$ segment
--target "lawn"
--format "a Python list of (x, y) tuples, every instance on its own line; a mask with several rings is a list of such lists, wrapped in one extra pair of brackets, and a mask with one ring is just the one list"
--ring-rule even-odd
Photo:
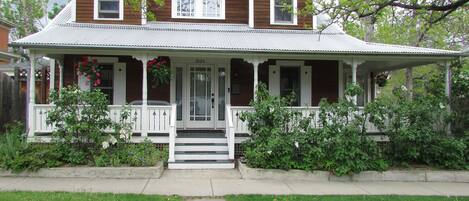
[(430, 196), (309, 196), (291, 195), (287, 196), (257, 195), (240, 195), (238, 196), (234, 195), (229, 196), (225, 196), (227, 201), (469, 201), (469, 197), (452, 197)]
[(54, 192), (0, 192), (0, 201), (180, 201), (184, 200), (181, 197), (173, 196), (142, 195), (128, 194), (121, 194), (99, 193), (76, 193)]

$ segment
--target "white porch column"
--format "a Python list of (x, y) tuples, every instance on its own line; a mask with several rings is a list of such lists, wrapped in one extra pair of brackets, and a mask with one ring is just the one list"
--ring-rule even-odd
[(343, 99), (344, 97), (344, 85), (343, 68), (343, 62), (341, 61), (339, 61), (338, 70), (338, 90), (339, 94), (338, 95), (339, 99)]
[[(445, 94), (447, 98), (448, 102), (449, 101), (446, 108), (448, 113), (451, 112), (451, 107), (450, 103), (451, 97), (451, 92), (452, 74), (451, 66), (450, 62), (446, 62), (445, 65)], [(451, 135), (451, 123), (448, 123), (447, 129), (446, 132), (447, 135)]]
[(245, 58), (244, 61), (253, 65), (254, 82), (253, 89), (253, 96), (255, 100), (256, 96), (256, 95), (258, 83), (258, 69), (259, 65), (267, 61), (269, 59), (261, 58)]
[(254, 26), (254, 0), (249, 0), (249, 19), (248, 23), (250, 28), (253, 28)]
[(63, 73), (64, 75), (63, 70), (64, 70), (63, 63), (64, 62), (58, 62), (59, 64), (59, 68), (60, 72), (59, 77), (59, 91), (61, 91), (63, 87)]
[(55, 89), (55, 63), (56, 63), (54, 59), (50, 59), (49, 76), (50, 74), (49, 81), (49, 93)]
[(148, 55), (139, 55), (133, 57), (142, 62), (142, 72), (143, 70), (142, 79), (142, 109), (141, 113), (142, 117), (142, 127), (141, 136), (143, 137), (147, 137), (148, 132), (149, 118), (147, 106), (147, 98), (148, 94), (147, 90), (148, 86), (147, 79), (147, 69)]
[(31, 53), (29, 54), (30, 60), (30, 69), (28, 73), (29, 79), (28, 92), (29, 96), (28, 109), (28, 137), (33, 137), (35, 128), (34, 127), (34, 115), (35, 95), (35, 69), (36, 59), (37, 55), (35, 53)]
[[(354, 58), (350, 60), (344, 60), (345, 63), (351, 66), (352, 74), (352, 84), (355, 85), (357, 84), (357, 69), (360, 64), (364, 63), (364, 61), (363, 60), (359, 60), (355, 58)], [(356, 105), (357, 103), (357, 95), (354, 95), (353, 97), (353, 101)]]

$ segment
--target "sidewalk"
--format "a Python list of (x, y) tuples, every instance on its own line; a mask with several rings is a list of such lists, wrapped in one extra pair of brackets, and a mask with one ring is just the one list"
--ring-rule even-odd
[(57, 191), (80, 192), (99, 192), (170, 195), (174, 194), (184, 196), (220, 196), (232, 194), (300, 194), (319, 195), (330, 194), (339, 195), (343, 194), (350, 195), (373, 195), (384, 194), (417, 195), (469, 196), (469, 183), (409, 182), (317, 182), (295, 181), (261, 180), (248, 180), (242, 179), (237, 169), (233, 170), (185, 170), (181, 171), (175, 170), (166, 170), (160, 179), (97, 179), (75, 178), (34, 178), (0, 177), (0, 191)]

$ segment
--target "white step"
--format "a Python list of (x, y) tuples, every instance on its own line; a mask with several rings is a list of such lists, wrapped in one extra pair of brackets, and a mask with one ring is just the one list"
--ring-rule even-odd
[(192, 143), (196, 144), (201, 143), (227, 143), (227, 139), (225, 138), (176, 138), (176, 143)]
[(176, 145), (175, 147), (175, 151), (228, 151), (228, 146), (218, 145), (198, 145), (200, 146), (194, 145)]
[(229, 159), (229, 155), (227, 154), (175, 154), (175, 160), (227, 160)]
[(236, 165), (232, 162), (228, 163), (169, 163), (168, 165), (168, 169), (233, 169), (235, 166)]

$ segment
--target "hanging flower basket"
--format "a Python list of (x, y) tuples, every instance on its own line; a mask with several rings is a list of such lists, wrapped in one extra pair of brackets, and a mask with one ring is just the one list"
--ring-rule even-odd
[(171, 72), (168, 60), (166, 57), (159, 57), (152, 60), (148, 61), (147, 66), (151, 79), (152, 77), (153, 86), (160, 86), (170, 84)]
[(83, 76), (85, 76), (88, 81), (95, 87), (100, 85), (101, 83), (101, 76), (102, 66), (98, 65), (97, 59), (95, 58), (91, 59), (88, 57), (83, 57), (81, 61), (78, 64), (78, 68), (77, 66), (78, 71), (78, 75)]
[(379, 87), (384, 87), (386, 85), (388, 78), (388, 74), (387, 72), (383, 72), (376, 75), (376, 82)]

